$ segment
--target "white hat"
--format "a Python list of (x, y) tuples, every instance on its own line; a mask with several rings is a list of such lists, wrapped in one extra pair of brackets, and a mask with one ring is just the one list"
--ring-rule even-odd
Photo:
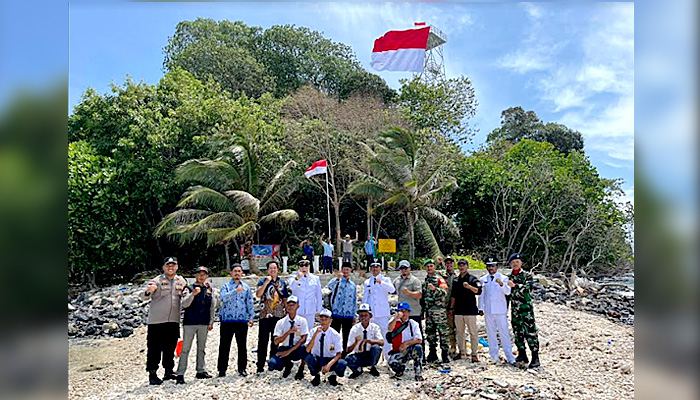
[(410, 269), (410, 262), (407, 260), (401, 260), (399, 263), (399, 268), (406, 267)]
[(331, 317), (332, 315), (331, 311), (327, 309), (323, 309), (319, 314), (321, 316)]
[(361, 304), (358, 310), (358, 312), (362, 311), (366, 311), (371, 313), (371, 309), (369, 304), (365, 303)]
[(298, 300), (297, 296), (293, 295), (292, 295), (287, 299), (287, 303), (292, 302), (297, 303), (298, 305)]

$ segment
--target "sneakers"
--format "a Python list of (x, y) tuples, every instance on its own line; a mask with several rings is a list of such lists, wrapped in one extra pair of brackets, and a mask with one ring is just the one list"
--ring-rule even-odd
[(337, 377), (336, 375), (332, 375), (328, 377), (328, 381), (331, 386), (338, 386), (339, 384), (337, 381)]
[(293, 365), (291, 362), (284, 367), (282, 377), (284, 378), (288, 377), (291, 373), (291, 372)]
[(380, 374), (378, 370), (377, 370), (375, 366), (372, 366), (369, 371), (369, 372), (372, 376), (376, 377), (380, 376)]
[(153, 371), (149, 371), (149, 384), (152, 385), (158, 385), (162, 384), (162, 380), (158, 377), (155, 370)]
[(359, 371), (355, 371), (350, 374), (348, 378), (351, 379), (355, 379), (359, 377), (359, 376), (363, 373)]
[(219, 371), (218, 373), (218, 377), (221, 378), (226, 376), (226, 372), (224, 371)]
[(315, 375), (311, 382), (312, 385), (315, 386), (319, 386), (320, 384), (320, 375)]
[(163, 381), (168, 380), (175, 380), (177, 379), (177, 375), (171, 370), (167, 371), (166, 370), (164, 377), (163, 376)]
[(175, 380), (176, 382), (176, 384), (185, 384), (184, 376), (182, 375), (177, 375)]
[(195, 377), (197, 379), (208, 379), (212, 378), (212, 376), (206, 372), (198, 372)]

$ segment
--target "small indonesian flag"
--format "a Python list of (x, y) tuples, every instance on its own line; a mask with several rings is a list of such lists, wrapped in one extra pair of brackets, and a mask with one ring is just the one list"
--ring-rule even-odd
[(423, 72), (425, 54), (430, 30), (430, 26), (417, 29), (413, 29), (401, 31), (389, 31), (383, 36), (375, 40), (373, 51), (370, 64), (376, 70)]
[(304, 174), (307, 178), (310, 178), (315, 175), (321, 174), (325, 174), (327, 171), (327, 161), (325, 160), (320, 160), (313, 163), (310, 168), (308, 168)]

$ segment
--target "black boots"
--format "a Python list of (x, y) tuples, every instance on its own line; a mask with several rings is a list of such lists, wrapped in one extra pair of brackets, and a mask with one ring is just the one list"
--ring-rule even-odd
[(331, 375), (328, 377), (328, 381), (331, 386), (338, 386), (337, 378), (336, 375)]
[(536, 368), (540, 366), (538, 351), (532, 351), (532, 359), (529, 365), (529, 368)]
[(149, 384), (152, 385), (158, 385), (162, 384), (162, 380), (158, 377), (156, 371), (154, 370), (150, 371), (149, 372)]
[(177, 375), (176, 378), (176, 384), (185, 384), (184, 376), (182, 375)]
[(163, 379), (163, 381), (168, 380), (175, 380), (177, 379), (177, 375), (171, 370), (166, 370)]
[(291, 373), (292, 367), (293, 369), (293, 364), (290, 362), (284, 367), (282, 377), (284, 378), (288, 377)]
[(437, 352), (436, 353), (436, 348), (430, 348), (430, 350), (426, 360), (427, 363), (433, 363), (438, 361)]
[(516, 363), (520, 363), (519, 362), (527, 364), (528, 363), (528, 359), (525, 348), (518, 348), (518, 354), (515, 360)]
[(380, 375), (380, 374), (378, 370), (377, 370), (375, 366), (372, 366), (369, 371), (369, 374), (375, 377), (381, 376)]
[(312, 385), (315, 386), (319, 386), (320, 384), (320, 375), (315, 375), (311, 382)]
[(443, 365), (444, 364), (448, 364), (450, 362), (449, 355), (448, 351), (444, 351), (443, 349), (441, 356)]
[(294, 377), (296, 380), (300, 380), (303, 379), (304, 375), (304, 365), (302, 364), (298, 370)]

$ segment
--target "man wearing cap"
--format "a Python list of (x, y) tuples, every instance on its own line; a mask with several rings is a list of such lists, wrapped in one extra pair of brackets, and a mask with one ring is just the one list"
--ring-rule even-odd
[[(275, 326), (274, 335), (274, 343), (278, 346), (277, 353), (268, 360), (269, 371), (283, 370), (283, 378), (288, 377), (291, 372), (293, 365), (293, 361), (303, 360), (307, 354), (305, 345), (309, 332), (307, 320), (296, 313), (299, 307), (297, 296), (291, 295), (287, 300), (286, 306), (287, 316), (279, 320)], [(295, 378), (298, 379), (303, 379), (303, 366), (301, 366)]]
[(508, 278), (504, 275), (498, 272), (498, 263), (495, 257), (488, 257), (485, 261), (488, 273), (481, 278), (482, 292), (479, 298), (479, 314), (484, 315), (489, 346), (490, 363), (494, 364), (498, 362), (498, 351), (499, 341), (504, 351), (507, 362), (513, 364), (515, 360), (513, 353), (507, 318), (507, 308), (506, 295), (511, 294), (511, 288), (508, 284)]
[(539, 349), (539, 345), (531, 294), (533, 283), (533, 279), (531, 273), (522, 269), (522, 260), (520, 254), (516, 253), (509, 257), (508, 263), (512, 270), (509, 276), (508, 286), (511, 288), (511, 323), (513, 330), (515, 344), (518, 350), (518, 355), (515, 361), (526, 364), (528, 363), (528, 358), (526, 353), (525, 342), (528, 345), (532, 354), (532, 359), (529, 365), (530, 368), (535, 368), (540, 366), (538, 353)]
[(388, 332), (386, 335), (387, 340), (391, 343), (392, 348), (388, 361), (388, 365), (395, 374), (393, 378), (400, 378), (404, 373), (407, 363), (412, 360), (416, 380), (419, 381), (425, 380), (422, 376), (423, 354), (422, 339), (422, 335), (417, 322), (409, 318), (411, 308), (408, 303), (402, 302), (397, 305), (397, 313), (388, 325)]
[[(456, 277), (454, 260), (451, 256), (447, 256), (444, 260), (445, 270), (444, 277), (447, 283), (448, 287), (445, 304), (446, 304), (446, 310), (449, 311), (451, 294), (453, 281)], [(447, 323), (449, 343), (450, 346), (449, 351), (450, 355), (453, 356), (456, 354), (455, 322), (453, 314), (447, 312)]]
[(269, 341), (270, 343), (270, 357), (277, 353), (277, 347), (274, 343), (274, 339), (273, 332), (277, 322), (286, 315), (285, 303), (290, 294), (287, 285), (286, 281), (279, 277), (279, 264), (275, 261), (269, 261), (267, 264), (267, 270), (268, 276), (260, 279), (256, 295), (262, 302), (259, 321), (259, 326), (257, 356), (257, 373), (264, 372), (264, 367), (268, 356), (267, 351)]
[(306, 357), (306, 362), (313, 378), (311, 382), (314, 387), (320, 385), (320, 373), (326, 374), (330, 373), (328, 381), (331, 386), (338, 386), (336, 374), (342, 377), (348, 364), (342, 357), (342, 340), (340, 334), (330, 326), (332, 317), (331, 310), (324, 309), (319, 313), (320, 325), (312, 329), (306, 343), (306, 350), (308, 354)]
[(163, 380), (176, 380), (176, 375), (173, 371), (174, 367), (174, 354), (180, 334), (179, 324), (180, 320), (181, 302), (183, 295), (183, 291), (187, 284), (186, 280), (182, 276), (176, 275), (178, 264), (176, 257), (167, 257), (164, 262), (163, 269), (164, 273), (148, 281), (145, 290), (140, 293), (140, 298), (144, 301), (150, 300), (150, 307), (148, 317), (147, 348), (147, 363), (146, 368), (149, 373), (149, 384), (158, 386), (163, 381), (156, 375), (162, 355), (162, 363), (165, 373)]
[(288, 285), (292, 294), (298, 298), (298, 314), (307, 319), (307, 326), (310, 328), (314, 326), (315, 319), (315, 315), (321, 311), (323, 307), (322, 292), (322, 287), (318, 276), (309, 272), (311, 262), (304, 254), (298, 263), (299, 269), (296, 274), (290, 274)]
[[(395, 288), (390, 278), (382, 275), (382, 267), (379, 262), (375, 261), (371, 264), (371, 270), (372, 276), (365, 280), (364, 284), (363, 303), (369, 304), (373, 312), (373, 316), (372, 321), (376, 323), (382, 331), (382, 336), (386, 335), (388, 325), (390, 316), (390, 311), (388, 295), (395, 292)], [(390, 348), (389, 344), (385, 342), (384, 349), (384, 353), (385, 359), (388, 359), (388, 352)]]
[(456, 340), (459, 354), (455, 356), (455, 359), (465, 358), (467, 354), (465, 346), (466, 341), (465, 334), (465, 326), (468, 331), (471, 347), (471, 362), (478, 362), (478, 334), (476, 317), (478, 313), (477, 300), (477, 296), (481, 294), (481, 284), (479, 280), (468, 272), (469, 267), (467, 260), (461, 258), (458, 262), (459, 274), (453, 281), (450, 299), (450, 307), (448, 311), (448, 317), (453, 316), (456, 328)]
[(350, 331), (354, 323), (357, 307), (357, 291), (356, 284), (349, 278), (352, 271), (351, 263), (344, 263), (341, 270), (342, 276), (333, 278), (326, 286), (331, 291), (330, 300), (330, 306), (332, 314), (332, 322), (331, 327), (340, 333), (342, 328), (343, 345), (343, 349), (347, 348), (348, 336)]
[(350, 235), (346, 234), (343, 241), (341, 241), (342, 257), (342, 263), (348, 262), (352, 264), (353, 243), (358, 241), (358, 232), (356, 231), (355, 239), (351, 239)]
[(217, 368), (219, 372), (219, 377), (224, 377), (227, 371), (232, 340), (235, 335), (238, 352), (238, 359), (237, 368), (240, 376), (246, 376), (247, 356), (247, 338), (248, 328), (253, 326), (254, 311), (252, 290), (246, 283), (241, 281), (243, 272), (240, 264), (236, 263), (231, 271), (232, 279), (221, 287), (220, 294), (222, 305), (219, 311), (220, 321), (220, 341)]
[(183, 344), (177, 371), (176, 383), (185, 384), (184, 375), (187, 368), (189, 352), (195, 335), (197, 336), (196, 379), (212, 378), (205, 370), (205, 350), (208, 331), (212, 330), (215, 316), (216, 302), (215, 292), (208, 281), (208, 271), (206, 267), (201, 266), (196, 269), (195, 276), (195, 282), (191, 285), (185, 287), (184, 291), (185, 295), (181, 304), (184, 309), (183, 326)]
[(411, 274), (411, 268), (409, 260), (401, 260), (399, 263), (399, 268), (400, 274), (393, 282), (398, 298), (398, 302), (406, 302), (411, 306), (410, 319), (415, 320), (420, 328), (422, 319), (421, 317), (422, 311), (420, 299), (422, 298), (422, 284), (420, 280)]
[(424, 311), (426, 315), (426, 335), (429, 346), (429, 353), (426, 359), (427, 363), (438, 361), (437, 352), (438, 340), (440, 344), (442, 363), (449, 363), (449, 357), (448, 353), (449, 349), (447, 321), (447, 312), (446, 299), (448, 288), (447, 283), (443, 277), (437, 274), (435, 264), (432, 259), (427, 259), (424, 263), (427, 272), (425, 280), (422, 287), (422, 293), (425, 305)]
[(381, 330), (377, 324), (370, 321), (372, 316), (371, 309), (369, 304), (364, 303), (360, 305), (358, 313), (360, 322), (353, 326), (350, 332), (349, 343), (346, 352), (350, 354), (346, 358), (347, 363), (352, 372), (349, 379), (355, 379), (361, 375), (363, 367), (370, 367), (369, 373), (377, 378), (380, 374), (376, 367), (385, 342)]

